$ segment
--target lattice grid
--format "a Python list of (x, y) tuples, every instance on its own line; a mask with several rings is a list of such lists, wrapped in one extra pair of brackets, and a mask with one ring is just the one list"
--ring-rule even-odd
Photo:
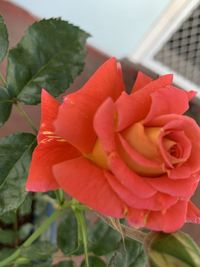
[(154, 59), (160, 62), (164, 65), (167, 66), (181, 75), (187, 79), (193, 82), (198, 85), (200, 85), (200, 4), (193, 12), (188, 19), (184, 21), (180, 27), (171, 37), (154, 57)]

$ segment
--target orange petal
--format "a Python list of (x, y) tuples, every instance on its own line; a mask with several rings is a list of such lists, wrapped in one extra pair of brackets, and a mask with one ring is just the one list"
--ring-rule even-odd
[(156, 194), (149, 198), (140, 198), (133, 194), (129, 189), (125, 187), (121, 184), (119, 182), (113, 175), (109, 174), (106, 175), (106, 176), (109, 183), (118, 196), (127, 204), (127, 206), (138, 209), (142, 209), (151, 210), (157, 211), (167, 209), (172, 205), (173, 205), (177, 202), (177, 198), (163, 193), (158, 192)]
[(124, 202), (119, 198), (110, 186), (106, 179), (104, 174), (104, 170), (100, 168), (88, 160), (82, 157), (76, 159), (63, 162), (57, 165), (53, 168), (56, 179), (60, 187), (61, 188), (70, 195), (89, 207), (94, 209), (107, 216), (118, 217), (123, 217), (126, 206)]
[(67, 141), (80, 150), (85, 153), (89, 153), (92, 149), (96, 140), (96, 135), (93, 128), (93, 118), (96, 111), (101, 104), (109, 97), (110, 97), (115, 101), (119, 96), (124, 89), (124, 86), (121, 72), (117, 64), (116, 59), (112, 58), (102, 65), (82, 88), (77, 92), (71, 94), (64, 98), (64, 102), (59, 109), (58, 116), (55, 123), (56, 129), (56, 134), (66, 139)]
[(145, 178), (145, 181), (158, 191), (175, 196), (179, 197), (184, 200), (190, 199), (191, 197), (194, 193), (197, 187), (199, 178), (195, 177), (189, 177), (188, 179), (176, 180), (172, 180), (165, 175), (160, 177), (154, 178)]
[(187, 222), (190, 222), (200, 224), (200, 210), (194, 203), (190, 201), (188, 204), (187, 217)]
[(111, 98), (108, 98), (99, 108), (96, 113), (94, 119), (94, 128), (97, 135), (100, 140), (100, 141), (103, 146), (105, 151), (109, 153), (115, 150), (115, 129), (116, 111), (115, 106)]
[(174, 232), (178, 230), (183, 226), (186, 221), (186, 217), (187, 211), (188, 202), (186, 201), (179, 201), (174, 205), (169, 208), (169, 209), (161, 211), (151, 211), (148, 215), (146, 219), (146, 222), (145, 227), (152, 230), (157, 231), (162, 231), (166, 233), (169, 233)]
[[(151, 129), (151, 131), (146, 130), (143, 125), (143, 124), (139, 122), (134, 124), (125, 130), (122, 134), (124, 138), (137, 152), (146, 157), (149, 159), (153, 159), (155, 161), (162, 162), (162, 159), (158, 151), (157, 146), (157, 142), (156, 144), (158, 138), (156, 138), (159, 134), (161, 129), (159, 127), (157, 128), (155, 127)], [(156, 137), (152, 138), (151, 134)]]
[(59, 188), (58, 184), (54, 177), (54, 175), (52, 171), (53, 165), (68, 159), (71, 159), (79, 156), (81, 154), (77, 150), (70, 145), (64, 140), (57, 137), (48, 137), (42, 140), (36, 148), (33, 153), (29, 174), (26, 185), (26, 189), (29, 191), (39, 192), (43, 192)]
[(148, 114), (144, 121), (144, 123), (150, 121), (155, 118), (162, 115), (169, 114), (182, 114), (186, 112), (188, 110), (189, 106), (189, 93), (181, 89), (172, 86), (168, 86), (164, 88), (160, 88), (160, 90), (156, 91), (151, 94), (151, 106)]
[(54, 134), (54, 126), (53, 124), (55, 119), (56, 119), (60, 103), (45, 90), (43, 88), (41, 96), (41, 124), (38, 136), (38, 142), (39, 142), (45, 138), (46, 138), (46, 135), (49, 131), (49, 134)]
[(113, 152), (109, 157), (108, 160), (109, 166), (112, 172), (118, 180), (123, 186), (127, 188), (135, 195), (142, 198), (148, 198), (152, 196), (156, 193), (156, 190), (150, 186), (150, 185), (145, 182), (145, 177), (142, 177), (138, 175), (130, 169), (129, 168), (123, 161), (118, 154)]
[(130, 95), (123, 93), (116, 102), (117, 109), (118, 113), (118, 130), (120, 131), (126, 128), (132, 124), (141, 120), (145, 118), (149, 111), (151, 106), (151, 99), (150, 95), (154, 92), (166, 86), (171, 85), (172, 81), (172, 75), (164, 75), (166, 76), (162, 76), (155, 80), (150, 82), (146, 86), (141, 89)]
[(152, 78), (148, 76), (140, 71), (139, 71), (137, 75), (137, 77), (133, 87), (131, 91), (133, 93), (134, 93), (138, 90), (142, 89), (145, 86), (152, 81)]
[(133, 147), (128, 144), (128, 143), (122, 136), (118, 135), (120, 140), (121, 144), (118, 148), (118, 151), (121, 156), (128, 166), (134, 171), (140, 175), (144, 176), (148, 176), (152, 177), (156, 176), (163, 174), (163, 171), (162, 164), (159, 163), (153, 160), (147, 158), (140, 153), (136, 151)]

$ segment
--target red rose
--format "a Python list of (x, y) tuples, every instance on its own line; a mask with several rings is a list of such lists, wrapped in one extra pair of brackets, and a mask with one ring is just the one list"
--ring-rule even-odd
[(182, 115), (188, 108), (188, 102), (194, 96), (194, 92), (187, 92), (172, 86), (172, 75), (165, 75), (153, 81), (144, 74), (139, 73), (131, 94), (127, 94), (124, 90), (124, 86), (120, 67), (113, 57), (102, 65), (81, 90), (66, 96), (62, 105), (45, 91), (42, 92), (42, 118), (40, 130), (38, 136), (38, 145), (34, 151), (26, 188), (30, 191), (46, 191), (61, 188), (66, 192), (83, 203), (105, 215), (115, 217), (127, 217), (130, 224), (139, 227), (144, 227), (158, 231), (171, 232), (181, 228), (186, 221), (199, 222), (200, 212), (190, 200), (199, 182), (200, 160), (200, 129), (192, 118)]

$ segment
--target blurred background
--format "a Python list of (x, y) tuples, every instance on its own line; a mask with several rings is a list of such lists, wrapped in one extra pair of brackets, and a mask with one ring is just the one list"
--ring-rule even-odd
[(12, 2), (17, 4), (23, 7), (30, 12), (35, 15), (42, 18), (57, 17), (61, 17), (81, 27), (92, 35), (88, 42), (93, 46), (106, 53), (106, 54), (113, 55), (119, 58), (125, 57), (133, 52), (133, 51), (139, 44), (144, 35), (148, 32), (154, 23), (172, 0), (142, 0), (138, 1), (128, 0), (103, 0), (99, 1), (87, 0), (82, 1), (78, 0), (56, 0), (58, 1), (50, 0), (13, 0)]
[[(91, 34), (88, 43), (88, 52), (85, 69), (81, 75), (70, 88), (71, 91), (78, 89), (98, 67), (101, 64), (110, 56), (115, 56), (121, 60), (126, 84), (128, 89), (130, 89), (136, 76), (137, 71), (141, 70), (154, 77), (161, 74), (168, 73), (174, 73), (175, 82), (178, 86), (188, 90), (192, 89), (200, 92), (200, 0), (142, 0), (138, 1), (128, 0), (103, 0), (99, 1), (89, 0), (82, 1), (78, 0), (16, 0), (8, 1), (0, 0), (0, 14), (3, 16), (8, 27), (10, 39), (10, 47), (14, 46), (21, 37), (26, 28), (36, 20), (40, 18), (61, 17), (79, 26)], [(29, 130), (13, 109), (12, 119), (1, 129), (0, 135), (3, 136), (18, 130)], [(200, 226), (188, 224), (185, 228), (200, 245)], [(192, 103), (189, 113), (199, 122), (200, 120), (200, 107), (198, 97)], [(40, 111), (38, 107), (31, 107), (26, 108), (36, 124), (39, 124)], [(5, 73), (6, 65), (5, 61), (1, 67), (1, 71)], [(195, 201), (200, 203), (200, 193), (197, 193)]]
[(80, 26), (92, 35), (88, 42), (89, 44), (105, 54), (119, 58), (128, 58), (135, 64), (137, 63), (150, 70), (160, 74), (168, 72), (175, 72), (175, 82), (182, 87), (186, 89), (196, 88), (200, 91), (200, 77), (199, 73), (200, 55), (199, 36), (200, 28), (199, 23), (200, 17), (200, 4), (199, 0), (142, 0), (138, 1), (126, 0), (104, 0), (98, 1), (86, 0), (82, 1), (78, 0), (59, 0), (55, 2), (54, 0), (13, 0), (12, 2), (21, 6), (36, 16), (41, 18), (60, 17)]

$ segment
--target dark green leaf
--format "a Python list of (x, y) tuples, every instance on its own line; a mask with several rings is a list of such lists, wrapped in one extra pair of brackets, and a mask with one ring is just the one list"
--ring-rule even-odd
[[(95, 256), (89, 256), (89, 266), (92, 267), (106, 267), (106, 263), (101, 259)], [(86, 267), (86, 265), (85, 260), (81, 263), (81, 267)]]
[(0, 250), (0, 261), (1, 261), (9, 256), (13, 253), (14, 249), (8, 248), (4, 248)]
[(10, 115), (12, 107), (12, 105), (9, 95), (8, 97), (8, 93), (0, 86), (0, 127), (7, 121)]
[(52, 259), (52, 255), (56, 250), (55, 246), (50, 243), (46, 241), (39, 241), (29, 246), (31, 247), (23, 248), (23, 250), (21, 252), (21, 256), (26, 258), (29, 259), (32, 264), (38, 264), (47, 263), (51, 264)]
[(72, 211), (68, 211), (66, 214), (66, 215), (62, 221), (60, 223), (58, 227), (57, 238), (57, 242), (58, 246), (64, 254), (70, 255), (71, 254), (77, 254), (78, 251), (79, 253), (78, 234), (78, 227), (75, 215), (74, 214)]
[(67, 89), (74, 79), (83, 69), (85, 53), (85, 42), (88, 35), (87, 33), (67, 22), (59, 19), (49, 19), (34, 23), (27, 31), (15, 49), (10, 50), (8, 57), (8, 70), (7, 75), (8, 89), (11, 96), (27, 104), (36, 104), (40, 102), (41, 87), (49, 91), (52, 95), (57, 96), (62, 93)]
[(28, 193), (25, 200), (19, 208), (18, 212), (19, 214), (19, 216), (23, 216), (30, 215), (32, 212), (32, 207), (33, 195), (32, 193)]
[(149, 256), (151, 261), (151, 266), (158, 266), (162, 265), (162, 267), (172, 266), (195, 267), (199, 267), (200, 263), (200, 250), (196, 243), (192, 240), (190, 236), (180, 231), (172, 234), (159, 233), (156, 237), (151, 245)]
[(115, 231), (105, 223), (101, 220), (98, 220), (95, 224), (88, 227), (89, 237), (89, 250), (93, 252), (95, 254), (99, 256), (107, 254), (115, 250), (117, 250), (116, 249), (121, 238), (120, 234), (116, 231)]
[(49, 260), (46, 261), (48, 262), (37, 263), (39, 262), (35, 263), (30, 262), (25, 258), (19, 258), (13, 267), (51, 267), (53, 266)]
[(75, 265), (73, 261), (69, 260), (70, 261), (64, 261), (59, 263), (53, 266), (56, 267), (75, 267)]
[(138, 242), (134, 240), (127, 238), (126, 237), (124, 245), (122, 242), (121, 244), (118, 249), (118, 250), (115, 251), (109, 262), (108, 267), (144, 267), (145, 265), (146, 260), (144, 252), (142, 245)]
[(8, 46), (8, 35), (6, 25), (5, 26), (4, 21), (1, 15), (0, 18), (0, 63), (3, 60), (7, 52)]
[(0, 216), (0, 221), (4, 224), (11, 224), (15, 223), (16, 219), (16, 211), (9, 211), (11, 212), (7, 212)]
[(25, 190), (25, 182), (27, 177), (29, 165), (31, 159), (32, 151), (36, 144), (35, 136), (29, 133), (17, 133), (0, 139), (0, 174), (1, 172), (0, 181), (0, 215), (17, 208), (22, 204), (28, 194)]
[(12, 245), (14, 244), (17, 237), (17, 233), (13, 230), (7, 229), (0, 229), (0, 244), (7, 245)]

